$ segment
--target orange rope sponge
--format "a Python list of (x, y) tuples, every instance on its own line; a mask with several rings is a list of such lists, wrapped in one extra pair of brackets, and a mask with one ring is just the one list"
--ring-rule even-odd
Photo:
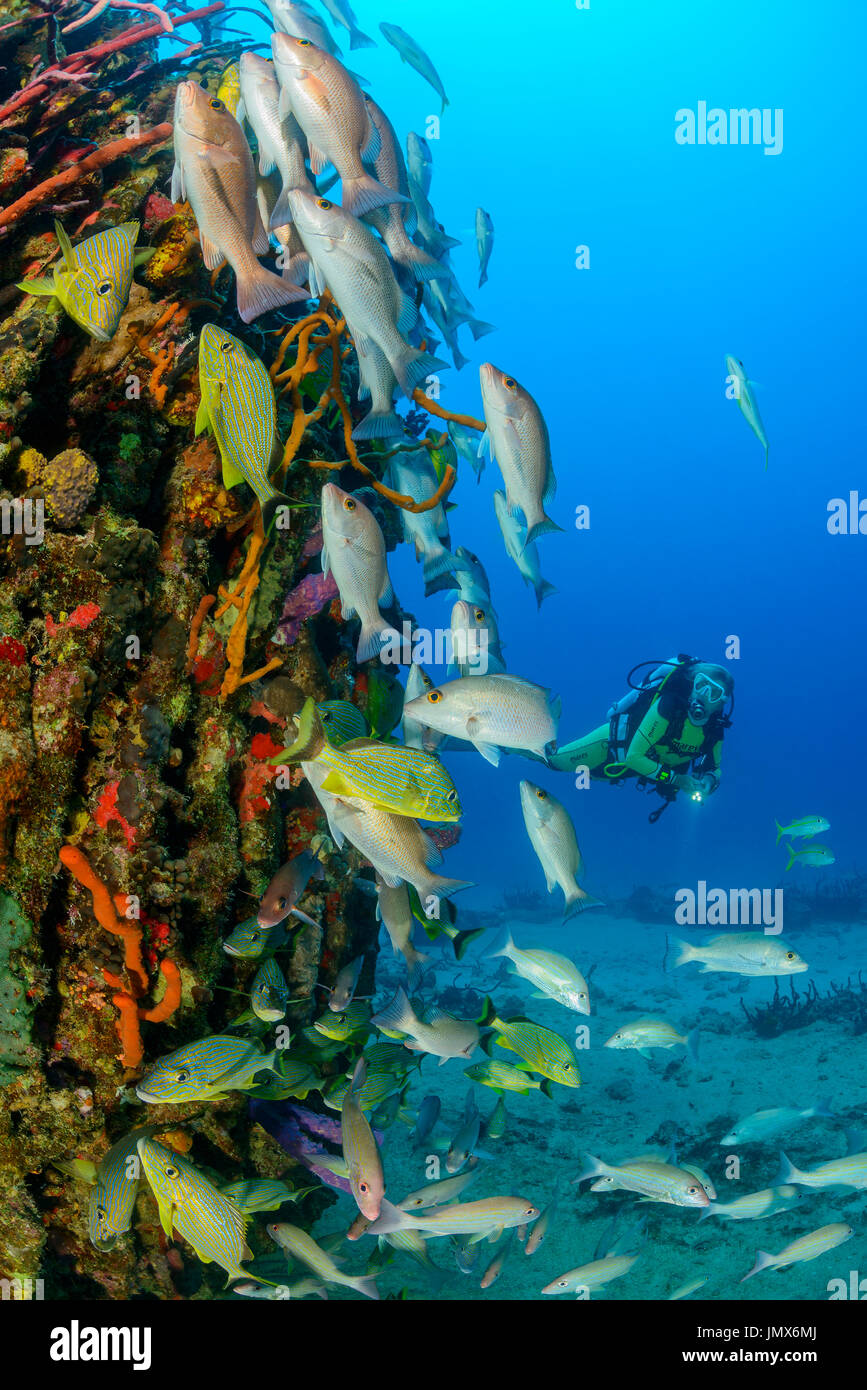
[(147, 1010), (139, 1010), (139, 1018), (153, 1022), (164, 1022), (174, 1014), (181, 1002), (181, 989), (182, 985), (180, 972), (174, 961), (165, 958), (160, 961), (160, 970), (166, 982), (166, 988), (163, 997), (158, 1004)]
[(141, 993), (147, 992), (148, 982), (141, 950), (141, 928), (136, 924), (127, 922), (118, 917), (109, 892), (96, 875), (83, 852), (71, 845), (64, 845), (59, 852), (60, 861), (91, 894), (94, 914), (101, 926), (112, 934), (122, 938), (124, 945), (124, 962), (127, 972)]

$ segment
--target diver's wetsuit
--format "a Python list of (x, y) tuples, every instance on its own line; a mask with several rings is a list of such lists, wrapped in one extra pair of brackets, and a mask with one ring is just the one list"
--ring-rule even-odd
[(562, 770), (574, 770), (580, 766), (587, 766), (593, 776), (614, 780), (631, 775), (657, 780), (661, 765), (675, 773), (688, 773), (692, 759), (702, 756), (706, 758), (705, 771), (711, 773), (719, 781), (723, 738), (721, 733), (709, 747), (707, 728), (693, 725), (686, 716), (679, 731), (670, 726), (672, 722), (661, 713), (659, 706), (662, 695), (656, 695), (633, 734), (621, 759), (613, 762), (610, 744), (610, 725), (606, 723), (576, 742), (564, 746), (549, 757), (551, 765)]

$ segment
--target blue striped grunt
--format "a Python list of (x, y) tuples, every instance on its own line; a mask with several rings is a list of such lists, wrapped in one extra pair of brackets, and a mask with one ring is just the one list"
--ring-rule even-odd
[(247, 1219), (237, 1204), (218, 1190), (193, 1163), (152, 1140), (143, 1139), (138, 1142), (138, 1152), (145, 1174), (158, 1205), (161, 1224), (167, 1237), (171, 1239), (173, 1229), (188, 1242), (204, 1262), (215, 1261), (228, 1273), (228, 1283), (239, 1277), (250, 1277), (240, 1262), (253, 1257), (245, 1238)]
[(275, 1022), (285, 1017), (286, 1011), (289, 1001), (289, 988), (284, 975), (275, 960), (272, 957), (263, 962), (256, 974), (251, 989), (251, 1007), (254, 1014), (263, 1022)]
[[(272, 486), (269, 474), (279, 457), (280, 447), (276, 429), (276, 405), (272, 383), (266, 369), (241, 340), (214, 324), (205, 324), (201, 331), (199, 343), (199, 375), (201, 398), (195, 422), (195, 434), (208, 430), (213, 433), (221, 456), (223, 484), (229, 490), (245, 480), (255, 493), (262, 509), (263, 526), (266, 533), (279, 507), (289, 507), (289, 499)], [(287, 517), (281, 529), (289, 529)]]
[(250, 1089), (258, 1072), (274, 1071), (278, 1052), (263, 1054), (254, 1041), (229, 1035), (213, 1035), (189, 1044), (159, 1060), (136, 1086), (136, 1093), (140, 1100), (155, 1104), (182, 1103), (186, 1101), (212, 1099), (229, 1091)]
[(129, 1230), (135, 1205), (141, 1169), (137, 1153), (138, 1139), (151, 1137), (159, 1126), (139, 1128), (125, 1135), (108, 1150), (98, 1165), (95, 1183), (89, 1190), (88, 1227), (90, 1241), (98, 1250), (109, 1250), (114, 1246), (119, 1236)]
[(240, 1180), (220, 1186), (221, 1193), (235, 1203), (244, 1216), (259, 1212), (276, 1210), (286, 1202), (297, 1200), (297, 1195), (283, 1181), (261, 1178), (260, 1179)]
[(484, 1020), (493, 1029), (496, 1043), (518, 1054), (533, 1071), (550, 1080), (569, 1087), (577, 1087), (582, 1084), (576, 1057), (571, 1047), (560, 1035), (521, 1017), (505, 1022), (495, 1016)]
[(124, 223), (95, 234), (73, 247), (61, 224), (54, 222), (62, 258), (53, 266), (53, 276), (22, 281), (17, 287), (29, 294), (57, 299), (70, 317), (92, 337), (102, 342), (111, 341), (128, 302), (134, 270), (153, 255), (153, 248), (134, 249), (139, 230), (139, 222)]

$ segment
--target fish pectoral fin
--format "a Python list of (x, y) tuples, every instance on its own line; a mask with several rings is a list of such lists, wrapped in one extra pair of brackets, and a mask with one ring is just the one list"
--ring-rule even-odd
[(317, 177), (331, 162), (327, 155), (314, 145), (309, 144), (309, 155), (312, 173)]
[(335, 795), (354, 797), (358, 795), (357, 790), (350, 785), (340, 773), (332, 769), (327, 774), (322, 783), (322, 789), (331, 792)]
[(207, 404), (203, 396), (199, 404), (196, 415), (194, 429), (194, 434), (197, 436), (210, 428), (210, 419)]
[(225, 456), (221, 455), (222, 473), (222, 479), (224, 487), (228, 489), (233, 488), (245, 480), (243, 472), (239, 469), (229, 460)]
[(52, 277), (36, 277), (16, 283), (16, 288), (30, 295), (49, 297), (56, 297), (56, 286)]
[(162, 1228), (168, 1240), (172, 1240), (173, 1216), (173, 1204), (157, 1197), (160, 1222)]
[(148, 262), (155, 253), (156, 247), (144, 247), (135, 250), (133, 260), (134, 268), (138, 269), (147, 262)]

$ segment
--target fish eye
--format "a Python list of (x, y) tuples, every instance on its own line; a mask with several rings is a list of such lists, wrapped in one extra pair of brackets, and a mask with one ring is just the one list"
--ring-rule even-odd
[(97, 1216), (99, 1221), (105, 1221), (107, 1214), (103, 1207), (97, 1207)]
[(212, 109), (216, 111), (220, 111), (224, 109), (224, 103), (218, 98), (212, 98), (209, 104)]
[(536, 788), (536, 794), (538, 799), (543, 800), (547, 799), (547, 794), (542, 788)]
[(449, 803), (454, 803), (457, 799), (457, 792), (453, 789), (448, 793), (446, 798)]
[(319, 198), (316, 205), (325, 210), (329, 210), (333, 207), (333, 203), (325, 198)]
[(431, 704), (437, 703), (442, 699), (442, 695), (440, 691), (436, 690), (433, 690), (428, 693), (427, 698), (428, 702), (433, 703)]
[(687, 1189), (688, 1196), (689, 1195), (697, 1194), (700, 1189), (696, 1186), (692, 1186)]
[(795, 953), (791, 951), (786, 953), (786, 960), (795, 960)]
[(165, 1176), (171, 1179), (175, 1178), (179, 1176), (179, 1170), (173, 1166), (168, 1166), (165, 1171)]
[(517, 388), (517, 383), (515, 379), (510, 377), (503, 378), (503, 385), (510, 391), (515, 391)]
[(474, 610), (474, 616), (476, 620), (480, 622), (484, 620), (486, 615), (483, 609), (478, 608)]
[(190, 1079), (190, 1071), (183, 1069), (178, 1072), (176, 1078), (178, 1082), (184, 1083)]
[(357, 505), (356, 500), (350, 497), (346, 497), (343, 504), (345, 509), (349, 512), (355, 512)]
[(530, 1206), (526, 1209), (525, 1214), (527, 1216), (533, 1216), (536, 1212), (535, 1207)]
[(361, 1193), (366, 1194), (369, 1190), (369, 1186), (366, 1182), (359, 1183), (359, 1189)]
[(299, 46), (313, 46), (311, 40), (304, 38), (299, 38), (295, 40)]
[(112, 289), (112, 285), (110, 281), (103, 281), (97, 288), (97, 293), (99, 296), (103, 296), (109, 293)]
[(277, 907), (282, 910), (286, 904), (286, 897), (282, 897), (277, 900)]
[(231, 351), (233, 345), (231, 340), (226, 340), (220, 344), (220, 351), (225, 353)]

